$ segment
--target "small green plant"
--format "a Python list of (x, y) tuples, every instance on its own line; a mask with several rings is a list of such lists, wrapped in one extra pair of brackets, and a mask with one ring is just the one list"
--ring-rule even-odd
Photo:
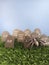
[(37, 47), (33, 46), (33, 47), (29, 49), (25, 49), (22, 44), (17, 42), (16, 40), (15, 43), (15, 48), (14, 49), (10, 48), (6, 48), (5, 49), (4, 44), (0, 39), (0, 65), (49, 65), (49, 47), (45, 47), (41, 46)]

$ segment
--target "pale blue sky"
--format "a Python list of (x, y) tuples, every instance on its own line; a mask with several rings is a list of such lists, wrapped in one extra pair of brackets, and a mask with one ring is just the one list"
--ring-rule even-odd
[(28, 28), (33, 31), (35, 28), (40, 28), (42, 32), (43, 33), (49, 35), (49, 0), (0, 0), (0, 34), (4, 31), (6, 30), (10, 32), (11, 34), (14, 29), (18, 29), (25, 30), (27, 28)]

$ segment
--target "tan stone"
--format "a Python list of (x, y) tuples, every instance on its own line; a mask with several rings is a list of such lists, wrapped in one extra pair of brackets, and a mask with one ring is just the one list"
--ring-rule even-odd
[(5, 44), (5, 48), (14, 48), (14, 38), (10, 35), (9, 35), (6, 40)]
[(34, 31), (36, 34), (40, 36), (41, 34), (41, 32), (39, 28), (36, 28)]
[(49, 40), (48, 35), (47, 37), (44, 33), (43, 36), (42, 34), (40, 39), (41, 45), (45, 46), (49, 46)]
[(23, 31), (20, 31), (17, 36), (17, 41), (19, 42), (23, 42), (25, 37), (25, 35)]
[(40, 36), (34, 32), (31, 34), (32, 38), (40, 38)]
[(42, 45), (45, 46), (49, 46), (49, 42), (46, 42)]
[(11, 35), (17, 39), (17, 36), (20, 31), (21, 30), (16, 29), (12, 32), (14, 33)]
[(7, 35), (10, 35), (8, 31), (4, 31), (2, 34), (1, 40), (4, 42), (5, 42), (7, 37), (9, 36)]
[(48, 41), (48, 35), (47, 37), (44, 33), (42, 36), (41, 34), (40, 40), (46, 42)]
[(31, 31), (28, 29), (27, 28), (24, 32), (25, 34), (25, 36), (29, 36), (30, 38), (31, 34)]

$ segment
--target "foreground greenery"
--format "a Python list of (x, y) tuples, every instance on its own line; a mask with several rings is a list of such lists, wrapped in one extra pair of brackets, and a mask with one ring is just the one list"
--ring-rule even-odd
[(21, 43), (15, 42), (15, 48), (14, 49), (10, 48), (12, 49), (8, 48), (5, 48), (4, 45), (3, 41), (2, 43), (0, 39), (0, 65), (49, 65), (49, 47), (41, 47), (40, 46), (38, 47), (33, 46), (35, 47), (28, 49), (23, 48), (23, 44), (22, 46)]

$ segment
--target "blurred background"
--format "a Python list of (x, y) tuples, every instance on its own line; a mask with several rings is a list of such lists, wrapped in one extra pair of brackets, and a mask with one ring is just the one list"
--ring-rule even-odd
[(12, 35), (12, 31), (15, 29), (19, 29), (24, 30), (28, 28), (32, 31), (36, 28), (37, 28), (41, 29), (42, 33), (47, 34), (45, 35), (49, 35), (49, 0), (0, 0), (0, 36), (3, 31), (9, 31)]

